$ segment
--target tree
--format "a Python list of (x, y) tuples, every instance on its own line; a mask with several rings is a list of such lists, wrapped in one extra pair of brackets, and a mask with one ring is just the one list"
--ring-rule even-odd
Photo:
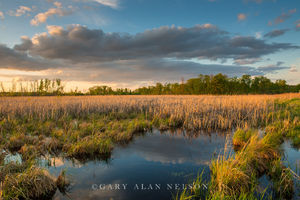
[(240, 87), (241, 93), (246, 94), (250, 93), (251, 85), (251, 76), (249, 75), (243, 75), (240, 79), (240, 85), (241, 83)]
[(226, 94), (227, 91), (228, 93), (228, 81), (227, 76), (220, 73), (212, 77), (211, 84), (212, 94)]

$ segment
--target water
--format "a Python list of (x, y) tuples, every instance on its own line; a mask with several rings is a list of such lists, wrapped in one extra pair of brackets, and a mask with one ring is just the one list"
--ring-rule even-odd
[[(172, 199), (172, 195), (183, 190), (183, 184), (189, 184), (194, 180), (198, 173), (204, 172), (204, 178), (209, 179), (209, 165), (212, 158), (223, 152), (226, 141), (231, 141), (232, 134), (222, 134), (218, 133), (191, 135), (181, 131), (175, 133), (154, 131), (154, 132), (138, 136), (131, 142), (127, 145), (119, 146), (114, 149), (110, 159), (106, 161), (90, 161), (83, 163), (76, 160), (71, 160), (60, 158), (41, 159), (40, 164), (47, 167), (51, 174), (58, 176), (61, 171), (66, 169), (67, 175), (72, 181), (72, 185), (67, 195), (63, 195), (58, 190), (53, 199), (72, 199), (77, 200), (88, 199), (126, 200), (145, 199)], [(300, 175), (300, 151), (292, 147), (289, 141), (286, 141), (281, 145), (284, 152), (283, 160), (285, 165), (291, 168), (296, 174)], [(271, 182), (265, 174), (260, 180), (259, 191), (263, 191), (268, 187), (267, 194), (271, 193)], [(19, 154), (7, 156), (6, 162), (15, 161), (21, 162), (21, 158)], [(293, 199), (298, 199), (297, 194), (300, 194), (300, 181), (295, 178), (294, 180), (296, 193)], [(230, 143), (228, 147), (230, 152), (234, 153)], [(48, 165), (50, 160), (50, 168)]]
[(226, 135), (214, 133), (210, 135), (208, 134), (201, 134), (193, 138), (188, 138), (183, 132), (171, 133), (170, 132), (162, 133), (156, 131), (138, 137), (132, 142), (126, 146), (115, 148), (111, 158), (108, 162), (100, 161), (91, 161), (83, 164), (69, 160), (57, 159), (55, 161), (56, 167), (49, 167), (50, 173), (57, 175), (62, 169), (67, 168), (67, 173), (71, 178), (73, 185), (67, 196), (63, 196), (61, 193), (57, 192), (53, 199), (106, 199), (110, 200), (161, 199), (170, 199), (179, 191), (183, 189), (183, 184), (188, 184), (203, 170), (208, 177), (209, 164), (213, 156), (218, 155), (223, 149), (226, 142)]
[(294, 173), (294, 182), (295, 194), (293, 199), (298, 200), (296, 199), (300, 199), (300, 149), (293, 148), (290, 142), (289, 141), (285, 141), (282, 145), (282, 147), (284, 151), (284, 155), (283, 162), (284, 160), (284, 165), (290, 168)]
[[(289, 167), (291, 171), (292, 169), (293, 174), (294, 188), (294, 195), (292, 199), (292, 200), (296, 200), (300, 199), (300, 178), (299, 180), (300, 172), (300, 150), (293, 147), (288, 139), (281, 145), (281, 147), (284, 153), (282, 157), (283, 164), (287, 167)], [(272, 188), (272, 183), (269, 177), (266, 174), (259, 178), (260, 183), (258, 187), (258, 191), (263, 192), (266, 188), (266, 194), (270, 194), (269, 195), (273, 193)]]
[(282, 147), (284, 151), (284, 164), (289, 167), (296, 173), (300, 174), (300, 150), (292, 147), (291, 143), (289, 141), (285, 141), (282, 145)]

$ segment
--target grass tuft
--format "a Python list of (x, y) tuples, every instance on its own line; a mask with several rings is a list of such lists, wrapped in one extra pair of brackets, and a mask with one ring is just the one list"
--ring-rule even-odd
[(96, 135), (97, 136), (88, 136), (69, 146), (67, 152), (68, 156), (76, 158), (80, 159), (78, 160), (84, 159), (87, 157), (99, 157), (104, 156), (105, 158), (109, 155), (110, 155), (113, 148), (113, 145), (111, 139), (104, 138), (100, 136)]
[(251, 136), (259, 134), (258, 133), (258, 132), (252, 129), (247, 130), (239, 129), (234, 133), (233, 138), (233, 145), (237, 147), (243, 147), (248, 141), (251, 137)]
[(4, 200), (21, 199), (40, 199), (51, 198), (54, 194), (56, 190), (56, 185), (53, 179), (48, 172), (39, 168), (31, 167), (20, 173), (7, 174), (3, 183), (2, 190), (2, 197)]
[(62, 194), (66, 194), (69, 189), (70, 185), (70, 181), (67, 179), (66, 174), (66, 170), (62, 170), (60, 174), (56, 180), (56, 185), (59, 190)]
[(22, 173), (26, 168), (27, 166), (24, 164), (19, 164), (14, 162), (10, 162), (2, 166), (0, 166), (0, 182), (3, 182), (6, 176), (6, 175), (18, 173)]
[(268, 174), (271, 179), (273, 183), (273, 188), (277, 197), (281, 199), (290, 199), (293, 197), (294, 191), (294, 186), (293, 177), (290, 169), (286, 167), (282, 164), (281, 159), (276, 159), (278, 160), (274, 160), (270, 165), (269, 173)]

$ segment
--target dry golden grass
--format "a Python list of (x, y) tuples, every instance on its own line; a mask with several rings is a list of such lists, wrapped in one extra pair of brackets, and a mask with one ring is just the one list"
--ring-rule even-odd
[(143, 113), (147, 118), (154, 119), (169, 119), (168, 124), (171, 125), (181, 124), (184, 128), (193, 130), (224, 129), (230, 129), (236, 127), (242, 127), (246, 126), (253, 127), (261, 125), (269, 118), (268, 113), (273, 109), (273, 99), (284, 99), (299, 98), (300, 94), (295, 94), (267, 95), (247, 95), (225, 96), (213, 96), (209, 95), (193, 96), (95, 96), (73, 97), (0, 97), (0, 119), (20, 118), (48, 120), (49, 119), (56, 120), (68, 116), (74, 118), (80, 118), (89, 116), (92, 114), (100, 114), (109, 115), (112, 113), (122, 113), (126, 114), (133, 113)]
[(234, 155), (227, 155), (226, 151), (215, 160), (213, 160), (210, 168), (211, 170), (211, 179), (213, 190), (222, 193), (226, 195), (232, 195), (245, 193), (250, 191), (253, 186), (255, 180), (262, 175), (267, 171), (272, 161), (280, 159), (279, 150), (273, 147), (271, 144), (265, 143), (265, 140), (259, 138), (257, 134), (251, 137), (241, 150)]
[[(24, 160), (34, 159), (36, 155), (63, 151), (67, 156), (82, 159), (90, 157), (95, 159), (100, 155), (104, 155), (104, 159), (109, 156), (115, 144), (130, 141), (136, 133), (149, 130), (153, 127), (162, 129), (183, 128), (193, 133), (199, 130), (205, 130), (243, 128), (250, 128), (263, 127), (267, 124), (282, 120), (284, 129), (288, 133), (292, 123), (296, 126), (298, 122), (298, 116), (290, 119), (293, 115), (284, 107), (280, 107), (275, 103), (275, 99), (284, 100), (295, 98), (300, 98), (300, 94), (284, 94), (280, 95), (250, 95), (228, 96), (212, 96), (208, 95), (196, 96), (95, 96), (73, 97), (0, 97), (0, 140), (0, 146), (11, 151), (18, 151)], [(252, 189), (253, 179), (266, 172), (271, 162), (275, 159), (279, 159), (279, 153), (276, 145), (277, 135), (270, 133), (261, 140), (256, 134), (242, 138), (243, 143), (241, 151), (233, 157), (220, 157), (212, 163), (212, 183), (213, 191), (218, 192), (223, 195), (248, 194)], [(12, 165), (0, 171), (1, 180), (5, 179), (4, 190), (8, 196), (18, 197), (24, 194), (35, 198), (50, 195), (56, 186), (52, 178), (40, 170), (27, 170), (25, 174), (18, 172), (18, 167)], [(64, 190), (65, 179), (61, 176), (56, 184)], [(30, 190), (40, 189), (39, 185), (48, 188), (41, 193), (30, 193)], [(286, 183), (290, 185), (290, 180), (286, 178), (288, 174), (284, 174), (278, 183)], [(20, 188), (21, 193), (14, 193), (15, 190), (9, 190), (13, 187)], [(40, 184), (39, 180), (43, 181), (45, 185)]]
[(57, 188), (54, 178), (50, 175), (48, 171), (38, 168), (34, 167), (30, 167), (21, 173), (13, 173), (7, 175), (3, 183), (3, 195), (2, 193), (3, 199), (50, 199), (54, 194)]

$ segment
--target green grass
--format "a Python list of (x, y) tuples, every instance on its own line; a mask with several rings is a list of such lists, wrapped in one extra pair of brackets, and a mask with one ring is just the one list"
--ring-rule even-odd
[(32, 145), (24, 144), (26, 145), (23, 145), (19, 151), (19, 152), (22, 156), (22, 159), (25, 161), (32, 160), (39, 156), (40, 154), (40, 153), (37, 148), (36, 146)]
[(101, 136), (95, 135), (97, 136), (87, 136), (81, 139), (77, 142), (67, 147), (65, 147), (67, 150), (67, 155), (70, 157), (81, 159), (93, 157), (105, 156), (110, 155), (111, 152), (113, 148), (113, 145), (111, 139), (103, 138)]
[[(177, 115), (171, 115), (162, 111), (155, 115), (147, 113), (142, 109), (136, 109), (120, 111), (113, 111), (106, 113), (97, 113), (83, 114), (74, 111), (58, 113), (54, 118), (48, 112), (46, 117), (39, 118), (38, 115), (23, 115), (16, 113), (11, 116), (0, 115), (0, 147), (10, 153), (20, 153), (24, 163), (33, 160), (42, 155), (59, 155), (80, 160), (97, 159), (105, 160), (109, 158), (115, 145), (126, 144), (133, 140), (136, 135), (141, 134), (154, 128), (165, 130), (175, 128), (182, 128), (195, 131), (205, 128), (233, 127), (235, 123), (237, 127), (246, 127), (246, 118), (242, 116), (241, 121), (231, 121), (219, 115), (202, 116), (195, 117), (193, 112), (183, 118), (184, 113), (177, 113)], [(252, 123), (265, 126), (239, 129), (233, 134), (233, 144), (240, 147), (234, 156), (222, 155), (211, 162), (211, 180), (207, 191), (199, 190), (186, 190), (177, 195), (176, 199), (195, 199), (199, 198), (212, 199), (250, 199), (261, 198), (255, 188), (261, 175), (268, 174), (273, 183), (273, 189), (278, 197), (289, 198), (293, 193), (291, 173), (280, 161), (280, 146), (285, 139), (289, 139), (295, 147), (300, 148), (300, 99), (276, 101), (268, 112), (263, 113), (261, 117), (266, 120)], [(0, 170), (1, 182), (5, 181), (5, 199), (13, 198), (24, 194), (28, 197), (29, 193), (28, 188), (36, 188), (37, 179), (45, 180), (45, 183), (52, 183), (49, 178), (41, 169), (25, 167), (15, 163), (3, 164), (4, 154), (0, 154)], [(19, 187), (19, 192), (9, 191), (12, 186)], [(266, 132), (261, 136), (258, 134), (258, 130), (253, 128), (258, 128)], [(62, 175), (58, 184), (64, 185), (65, 180)], [(194, 183), (200, 183), (204, 180), (199, 176)], [(26, 185), (28, 180), (32, 180), (35, 185)], [(46, 195), (48, 192), (31, 195)], [(209, 118), (215, 116), (218, 120)], [(245, 115), (252, 119), (251, 116)]]
[(263, 191), (259, 193), (256, 189), (256, 183), (254, 182), (250, 184), (250, 188), (248, 190), (244, 190), (239, 192), (229, 191), (229, 194), (224, 193), (224, 191), (218, 191), (215, 187), (213, 183), (211, 182), (204, 181), (203, 176), (203, 171), (202, 173), (198, 175), (196, 179), (192, 184), (193, 185), (200, 186), (202, 187), (194, 187), (190, 189), (184, 189), (181, 193), (177, 193), (173, 198), (173, 199), (178, 200), (270, 200), (274, 198), (271, 194), (267, 195), (266, 194), (266, 189)]
[(265, 196), (264, 192), (260, 194), (256, 191), (256, 187), (258, 180), (263, 174), (267, 174), (272, 182), (272, 188), (277, 199), (291, 199), (294, 194), (294, 189), (293, 172), (288, 168), (284, 166), (281, 160), (281, 151), (280, 146), (285, 139), (290, 139), (293, 145), (299, 148), (300, 142), (300, 99), (294, 99), (283, 101), (276, 101), (274, 105), (276, 111), (269, 113), (264, 135), (260, 137), (257, 130), (249, 129), (238, 129), (233, 136), (233, 145), (239, 147), (235, 155), (226, 155), (226, 152), (211, 162), (210, 168), (211, 172), (211, 177), (208, 190), (208, 194), (203, 198), (196, 196), (197, 192), (185, 190), (174, 198), (178, 200), (208, 199), (210, 200), (237, 199), (235, 200), (273, 199), (273, 196)]
[(146, 120), (144, 115), (117, 113), (112, 113), (108, 115), (92, 115), (85, 119), (73, 119), (68, 117), (63, 118), (56, 122), (50, 120), (45, 122), (37, 120), (24, 119), (26, 123), (20, 119), (11, 121), (3, 119), (1, 129), (2, 129), (1, 138), (3, 138), (4, 148), (11, 153), (20, 152), (24, 160), (30, 159), (36, 156), (50, 154), (58, 154), (63, 153), (69, 157), (73, 156), (77, 158), (83, 156), (91, 159), (95, 156), (103, 154), (110, 154), (115, 144), (122, 144), (130, 142), (134, 137), (134, 135), (142, 133), (152, 129), (152, 123), (150, 120)]
[(14, 162), (10, 162), (8, 163), (0, 166), (0, 178), (1, 182), (4, 181), (5, 177), (10, 174), (21, 173), (27, 168), (27, 164), (19, 164)]
[(253, 135), (241, 150), (237, 152), (234, 156), (228, 156), (224, 155), (218, 157), (218, 159), (212, 161), (211, 166), (211, 177), (212, 189), (227, 196), (237, 195), (242, 194), (248, 192), (255, 183), (258, 177), (267, 171), (270, 162), (279, 157), (278, 151), (270, 145), (265, 143), (262, 139), (259, 139), (257, 135)]
[(288, 100), (284, 101), (278, 101), (275, 103), (275, 107), (280, 110), (275, 113), (276, 118), (276, 122), (274, 123), (269, 124), (266, 129), (266, 132), (276, 133), (276, 132), (291, 140), (292, 144), (295, 148), (300, 148), (300, 99), (295, 98), (295, 99)]
[(283, 165), (281, 159), (276, 159), (278, 160), (275, 160), (271, 163), (270, 164), (268, 172), (268, 176), (269, 176), (273, 183), (273, 188), (275, 192), (276, 196), (277, 196), (281, 199), (290, 199), (293, 197), (294, 191), (294, 185), (293, 178), (291, 170)]
[(209, 187), (206, 182), (205, 180), (204, 182), (203, 175), (204, 171), (202, 171), (202, 173), (197, 176), (196, 180), (194, 180), (191, 184), (190, 183), (191, 187), (186, 187), (181, 193), (177, 192), (176, 196), (173, 197), (173, 199), (180, 200), (200, 199), (204, 199), (207, 196), (208, 192), (208, 187)]
[(238, 147), (242, 147), (247, 143), (251, 136), (256, 135), (257, 135), (257, 130), (250, 129), (248, 130), (239, 129), (234, 133), (233, 137), (232, 142), (233, 140), (233, 145)]
[(4, 200), (27, 199), (41, 199), (53, 196), (57, 188), (54, 179), (50, 176), (48, 172), (42, 169), (34, 167), (30, 167), (20, 173), (10, 173), (6, 175), (3, 182), (2, 191), (2, 197)]

